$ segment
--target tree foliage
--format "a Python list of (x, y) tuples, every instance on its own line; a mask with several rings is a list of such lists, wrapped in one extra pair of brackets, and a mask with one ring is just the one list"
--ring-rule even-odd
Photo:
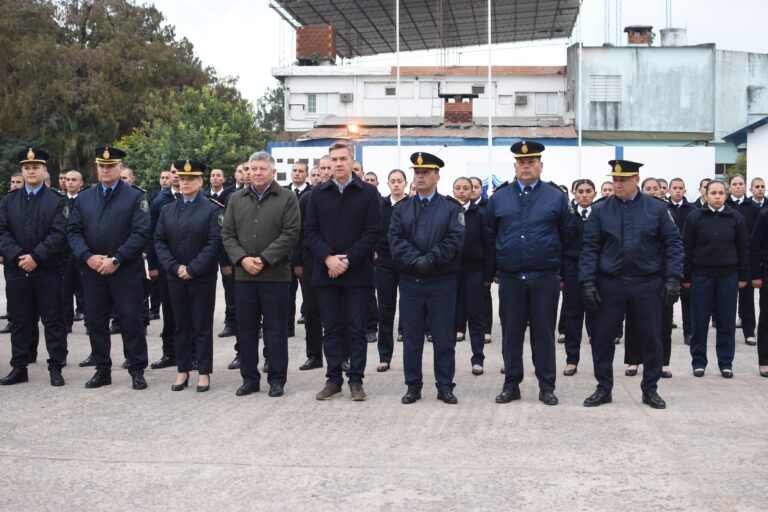
[(22, 140), (22, 145), (40, 144), (53, 156), (48, 168), (54, 172), (61, 168), (75, 168), (87, 171), (93, 168), (92, 148), (112, 142), (142, 124), (148, 100), (190, 87), (198, 88), (219, 83), (212, 69), (204, 68), (194, 55), (191, 43), (185, 39), (177, 40), (173, 27), (164, 23), (163, 15), (152, 6), (136, 5), (127, 0), (0, 0), (0, 68), (0, 153), (3, 184), (7, 183), (7, 175), (18, 166), (9, 156), (17, 153), (5, 149)]
[(256, 107), (256, 117), (258, 125), (264, 130), (273, 134), (276, 134), (284, 131), (284, 96), (283, 83), (274, 88), (268, 88), (266, 92), (257, 100)]
[(748, 181), (747, 172), (747, 154), (742, 154), (737, 157), (735, 164), (731, 166), (725, 171), (724, 176), (727, 184), (732, 177), (738, 174), (744, 177), (745, 181)]
[(156, 188), (159, 175), (162, 170), (167, 170), (171, 162), (178, 159), (194, 159), (204, 162), (209, 168), (221, 168), (228, 174), (254, 151), (264, 149), (269, 135), (257, 127), (252, 105), (237, 94), (233, 95), (232, 88), (207, 86), (200, 89), (187, 88), (180, 92), (173, 91), (166, 95), (154, 93), (149, 96), (142, 126), (118, 141), (117, 145), (128, 152), (127, 165), (133, 169), (137, 176), (137, 183), (148, 189)]

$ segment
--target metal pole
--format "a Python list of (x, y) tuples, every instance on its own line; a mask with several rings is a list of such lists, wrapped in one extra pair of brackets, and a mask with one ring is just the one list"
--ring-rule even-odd
[(583, 87), (582, 72), (583, 68), (582, 64), (583, 58), (583, 43), (582, 20), (582, 13), (581, 8), (584, 0), (580, 0), (579, 9), (579, 40), (578, 63), (578, 103), (577, 114), (578, 136), (578, 175), (580, 179), (582, 176), (582, 112), (583, 107), (582, 103), (583, 99)]
[(488, 107), (488, 145), (489, 177), (489, 189), (492, 184), (493, 166), (493, 139), (492, 116), (494, 103), (492, 93), (492, 6), (492, 0), (488, 0), (487, 5), (488, 10), (487, 15), (488, 50), (488, 82), (486, 95)]
[(395, 36), (396, 40), (396, 93), (397, 115), (397, 168), (401, 167), (402, 163), (401, 154), (401, 119), (400, 68), (400, 39), (399, 35), (400, 29), (400, 0), (395, 0), (396, 20)]

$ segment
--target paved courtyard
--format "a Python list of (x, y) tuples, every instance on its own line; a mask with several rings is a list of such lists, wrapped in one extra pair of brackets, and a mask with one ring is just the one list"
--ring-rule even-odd
[[(171, 393), (175, 369), (147, 370), (148, 391), (132, 391), (127, 371), (113, 369), (113, 385), (92, 391), (82, 387), (94, 370), (76, 366), (90, 351), (83, 324), (77, 323), (69, 340), (69, 366), (64, 369), (66, 387), (50, 387), (41, 346), (40, 362), (30, 366), (30, 383), (0, 388), (0, 510), (435, 510), (765, 510), (768, 506), (768, 380), (758, 375), (756, 349), (745, 345), (738, 334), (733, 380), (724, 380), (712, 365), (703, 379), (693, 378), (681, 328), (673, 331), (672, 379), (661, 381), (660, 394), (668, 402), (668, 410), (656, 411), (641, 404), (640, 377), (624, 377), (623, 345), (617, 347), (614, 404), (588, 410), (580, 404), (594, 389), (589, 345), (584, 346), (578, 374), (571, 378), (558, 376), (559, 407), (540, 404), (528, 351), (522, 401), (498, 406), (493, 399), (502, 386), (499, 325), (494, 326), (493, 342), (486, 346), (486, 375), (471, 376), (469, 342), (457, 343), (456, 407), (437, 402), (433, 385), (425, 385), (424, 399), (412, 406), (399, 404), (404, 390), (400, 343), (396, 347), (392, 371), (376, 374), (376, 344), (368, 345), (367, 403), (351, 403), (347, 387), (342, 398), (320, 403), (313, 398), (324, 382), (324, 370), (297, 371), (304, 358), (303, 327), (290, 340), (290, 369), (284, 398), (269, 398), (265, 391), (246, 397), (235, 397), (240, 373), (225, 369), (233, 354), (233, 338), (216, 339), (211, 391), (200, 395), (193, 389)], [(159, 320), (149, 327), (150, 362), (160, 357)], [(0, 370), (5, 375), (10, 357), (9, 335), (1, 335)], [(115, 366), (123, 362), (120, 336), (112, 336)], [(223, 316), (223, 295), (219, 286), (215, 326), (221, 328)], [(430, 345), (425, 350), (425, 383), (432, 382)], [(564, 347), (558, 344), (558, 372), (564, 365)]]

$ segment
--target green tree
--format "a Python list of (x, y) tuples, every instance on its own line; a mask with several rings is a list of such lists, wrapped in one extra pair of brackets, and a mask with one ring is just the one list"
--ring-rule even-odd
[(735, 164), (730, 167), (725, 171), (724, 176), (725, 182), (728, 183), (732, 177), (738, 174), (744, 177), (745, 181), (749, 180), (748, 179), (747, 174), (747, 158), (746, 154), (742, 154), (737, 157)]
[(283, 83), (274, 88), (268, 88), (266, 92), (257, 100), (256, 107), (256, 117), (258, 126), (264, 130), (274, 135), (284, 131), (284, 94)]
[(269, 139), (267, 134), (257, 126), (253, 106), (229, 87), (206, 87), (199, 89), (187, 88), (180, 92), (172, 91), (166, 95), (155, 93), (149, 96), (142, 126), (116, 142), (117, 146), (129, 152), (126, 164), (137, 174), (137, 183), (148, 189), (157, 189), (159, 173), (177, 159), (195, 159), (203, 162), (210, 168), (222, 168), (227, 175), (253, 151), (264, 149)]

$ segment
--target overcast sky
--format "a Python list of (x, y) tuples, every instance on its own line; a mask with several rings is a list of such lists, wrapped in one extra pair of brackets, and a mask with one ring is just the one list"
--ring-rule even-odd
[[(269, 0), (147, 0), (163, 12), (168, 23), (176, 27), (177, 36), (188, 38), (194, 45), (195, 52), (205, 65), (214, 67), (220, 76), (238, 76), (239, 89), (245, 97), (255, 102), (267, 88), (277, 85), (270, 68), (290, 64), (295, 57), (294, 32), (269, 6)], [(765, 28), (768, 12), (768, 0), (672, 0), (672, 26), (687, 28), (688, 44), (714, 43), (721, 49), (768, 53), (768, 39)], [(494, 65), (565, 65), (567, 41), (559, 41), (555, 44), (540, 41), (507, 46), (493, 50)], [(622, 0), (621, 5), (621, 19), (619, 31), (626, 25), (646, 24), (654, 26), (654, 32), (666, 26), (666, 0)], [(584, 45), (601, 45), (605, 40), (605, 0), (584, 0), (582, 9)], [(449, 64), (488, 64), (488, 49), (474, 47), (449, 51)], [(438, 65), (438, 56), (433, 51), (409, 55), (401, 54), (401, 65)], [(393, 54), (355, 60), (359, 64), (388, 66), (396, 63)], [(608, 0), (610, 7), (610, 25), (608, 41), (616, 44), (616, 0)], [(579, 39), (575, 28), (574, 41)]]

